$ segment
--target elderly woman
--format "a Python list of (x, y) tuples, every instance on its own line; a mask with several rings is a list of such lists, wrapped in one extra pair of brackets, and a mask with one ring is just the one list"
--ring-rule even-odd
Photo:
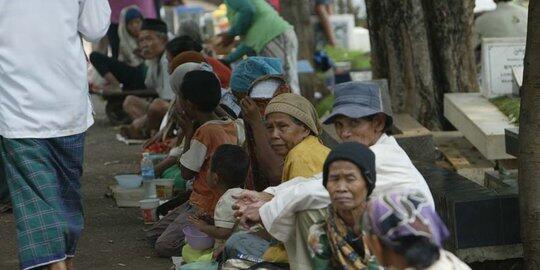
[(328, 217), (324, 222), (312, 225), (309, 231), (308, 242), (312, 257), (312, 262), (314, 269), (363, 269), (368, 265), (370, 257), (362, 240), (355, 231), (365, 209), (367, 199), (375, 187), (376, 178), (375, 161), (375, 154), (361, 143), (349, 142), (338, 145), (328, 156), (324, 164), (323, 175), (323, 184), (330, 196), (331, 203), (326, 209)]
[(363, 220), (364, 240), (380, 264), (391, 269), (438, 270), (466, 270), (471, 269), (451, 253), (442, 249), (443, 240), (449, 236), (448, 230), (437, 214), (430, 205), (428, 200), (424, 194), (419, 192), (390, 193), (371, 198), (368, 203)]
[(267, 105), (271, 99), (280, 94), (286, 93), (290, 93), (290, 88), (282, 76), (282, 65), (280, 60), (276, 58), (260, 57), (250, 57), (238, 63), (233, 72), (231, 78), (231, 91), (236, 98), (240, 101), (240, 105), (242, 109), (242, 117), (245, 121), (246, 131), (247, 145), (251, 160), (252, 180), (248, 181), (248, 186), (252, 186), (256, 190), (261, 191), (270, 186), (274, 186), (280, 184), (282, 174), (283, 158), (276, 154), (270, 146), (265, 126), (262, 117)]
[(323, 164), (330, 150), (322, 144), (318, 137), (321, 133), (321, 127), (314, 107), (308, 100), (301, 96), (290, 93), (286, 93), (278, 96), (271, 100), (265, 111), (266, 126), (270, 137), (270, 144), (275, 153), (284, 158), (282, 178), (282, 183), (296, 177), (309, 177), (321, 172)]

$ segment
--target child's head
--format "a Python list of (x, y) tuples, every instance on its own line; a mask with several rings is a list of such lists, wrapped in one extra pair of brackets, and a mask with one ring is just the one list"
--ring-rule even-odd
[(179, 100), (178, 105), (182, 111), (190, 117), (194, 119), (201, 113), (212, 113), (219, 104), (221, 97), (221, 89), (219, 80), (213, 72), (200, 70), (189, 71), (185, 76), (180, 87), (180, 93), (178, 93)]
[(224, 190), (227, 190), (232, 188), (243, 187), (246, 179), (249, 167), (249, 158), (246, 152), (240, 146), (224, 144), (217, 148), (213, 155), (210, 167), (207, 181), (210, 186), (216, 186)]

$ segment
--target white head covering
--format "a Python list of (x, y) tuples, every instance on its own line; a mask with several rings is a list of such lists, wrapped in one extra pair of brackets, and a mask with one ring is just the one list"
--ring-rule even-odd
[(121, 10), (118, 30), (119, 42), (119, 61), (123, 62), (131, 66), (135, 67), (140, 65), (144, 60), (135, 54), (134, 50), (138, 48), (138, 43), (136, 39), (128, 32), (127, 27), (125, 20), (125, 16), (128, 10), (132, 9), (136, 9), (140, 11), (139, 7), (135, 5), (131, 5)]

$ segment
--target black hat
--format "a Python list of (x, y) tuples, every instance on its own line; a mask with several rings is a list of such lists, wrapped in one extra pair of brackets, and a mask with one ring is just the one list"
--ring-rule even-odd
[(162, 21), (158, 19), (144, 19), (143, 24), (142, 22), (141, 30), (148, 30), (155, 31), (160, 33), (167, 34), (167, 25)]
[(325, 161), (323, 169), (323, 184), (326, 188), (327, 184), (330, 164), (335, 161), (344, 160), (354, 163), (360, 170), (365, 180), (368, 191), (367, 195), (370, 195), (375, 187), (376, 178), (375, 165), (375, 155), (368, 147), (356, 142), (346, 142), (338, 145), (331, 151)]

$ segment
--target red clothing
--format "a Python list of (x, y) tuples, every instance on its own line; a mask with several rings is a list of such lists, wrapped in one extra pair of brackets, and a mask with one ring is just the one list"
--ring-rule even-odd
[(268, 3), (279, 13), (281, 11), (280, 4), (280, 0), (267, 0)]
[(227, 66), (222, 63), (217, 59), (212, 57), (206, 57), (206, 60), (209, 65), (212, 66), (214, 72), (218, 77), (220, 81), (222, 89), (223, 88), (228, 88), (232, 72)]

